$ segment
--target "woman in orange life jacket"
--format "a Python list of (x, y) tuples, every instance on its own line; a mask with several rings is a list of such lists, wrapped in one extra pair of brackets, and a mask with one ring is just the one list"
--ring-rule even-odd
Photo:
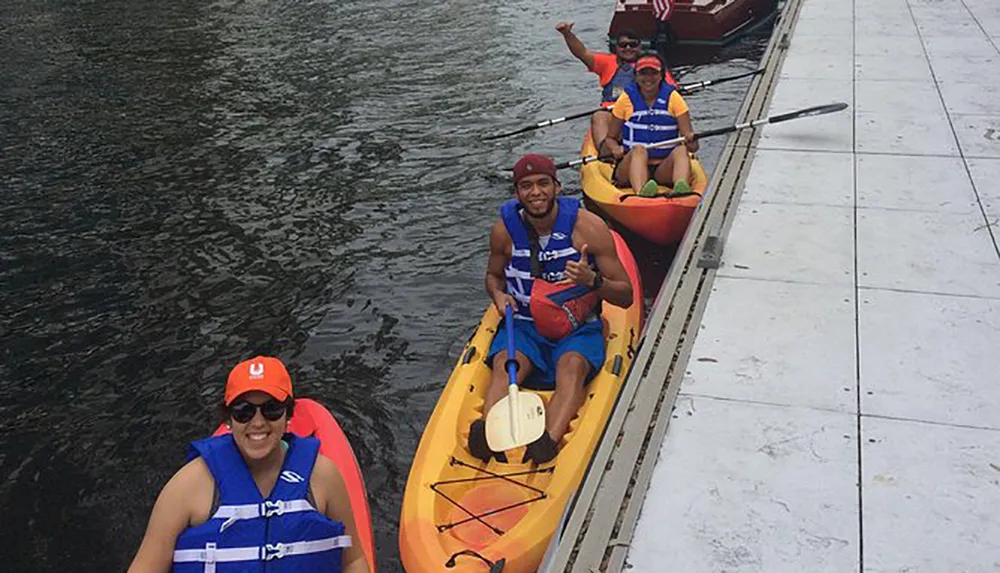
[[(636, 32), (629, 30), (620, 31), (616, 39), (616, 48), (614, 54), (594, 52), (588, 49), (572, 31), (573, 22), (562, 22), (556, 25), (556, 30), (563, 35), (565, 42), (571, 53), (585, 65), (589, 71), (598, 75), (602, 91), (601, 110), (591, 115), (591, 135), (596, 147), (601, 154), (608, 153), (603, 144), (608, 135), (609, 126), (612, 120), (611, 108), (620, 95), (624, 93), (625, 87), (634, 83), (636, 78), (635, 64), (641, 50), (641, 40)], [(677, 85), (669, 71), (664, 67), (663, 80), (673, 85)]]
[[(485, 284), (487, 292), (502, 316), (508, 304), (512, 307), (518, 383), (534, 389), (555, 389), (546, 409), (546, 430), (539, 439), (527, 446), (523, 460), (541, 464), (551, 461), (558, 452), (558, 444), (585, 399), (584, 386), (602, 367), (606, 356), (603, 323), (599, 315), (601, 299), (626, 309), (632, 304), (632, 286), (619, 259), (609, 228), (599, 217), (580, 208), (580, 200), (557, 197), (561, 189), (552, 160), (543, 156), (527, 153), (514, 166), (514, 198), (501, 207), (501, 218), (492, 226)], [(507, 394), (508, 376), (504, 368), (507, 358), (507, 341), (502, 324), (486, 358), (492, 369), (491, 383), (486, 396), (484, 414)], [(471, 423), (468, 448), (473, 455), (487, 462), (493, 455), (505, 459), (501, 453), (491, 451), (486, 440), (484, 419)]]
[(369, 569), (358, 539), (349, 496), (341, 474), (332, 461), (318, 454), (319, 441), (314, 438), (301, 438), (285, 433), (295, 405), (290, 377), (279, 358), (256, 357), (238, 364), (230, 373), (225, 390), (224, 411), (232, 433), (196, 441), (188, 451), (189, 461), (167, 482), (154, 505), (145, 536), (128, 572), (133, 573), (199, 572), (236, 573), (261, 570), (265, 563), (274, 572), (368, 573)]
[[(688, 152), (694, 152), (698, 149), (687, 104), (675, 87), (662, 80), (663, 63), (657, 55), (644, 55), (637, 62), (636, 83), (627, 87), (611, 109), (613, 117), (605, 145), (618, 161), (612, 174), (618, 186), (630, 186), (639, 196), (650, 197), (657, 195), (657, 184), (672, 185), (674, 194), (691, 193), (690, 183), (691, 167)], [(646, 146), (676, 138), (682, 135), (686, 141), (680, 145), (647, 149)]]

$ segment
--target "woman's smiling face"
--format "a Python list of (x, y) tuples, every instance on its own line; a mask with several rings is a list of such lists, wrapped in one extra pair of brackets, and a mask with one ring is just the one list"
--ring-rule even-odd
[(248, 461), (264, 459), (279, 449), (282, 436), (287, 431), (288, 420), (286, 404), (278, 401), (264, 391), (251, 391), (237, 397), (229, 406), (229, 420), (235, 443), (243, 456)]

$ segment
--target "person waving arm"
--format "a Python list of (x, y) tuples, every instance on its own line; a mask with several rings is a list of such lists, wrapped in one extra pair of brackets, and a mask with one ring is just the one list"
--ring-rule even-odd
[(572, 31), (574, 22), (562, 22), (556, 25), (556, 30), (562, 34), (567, 46), (572, 54), (583, 63), (584, 63), (588, 70), (594, 70), (595, 54), (587, 48)]

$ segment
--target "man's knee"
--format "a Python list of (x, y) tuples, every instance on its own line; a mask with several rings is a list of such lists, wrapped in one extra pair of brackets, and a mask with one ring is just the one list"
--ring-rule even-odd
[[(506, 350), (501, 350), (495, 354), (492, 361), (492, 365), (494, 374), (494, 378), (501, 378), (506, 381), (507, 373), (507, 360), (508, 355)], [(526, 371), (525, 375), (530, 372), (531, 364), (530, 360), (520, 351), (515, 351), (515, 358), (519, 376), (522, 370)]]
[(503, 370), (505, 367), (508, 355), (506, 350), (501, 350), (494, 355), (492, 363), (494, 369), (498, 369)]
[(591, 115), (591, 131), (595, 141), (595, 146), (600, 146), (607, 135), (610, 122), (611, 114), (603, 111), (598, 111)]
[(591, 368), (590, 363), (580, 354), (576, 352), (570, 352), (560, 357), (557, 364), (556, 379), (557, 388), (561, 386), (571, 385), (581, 387), (587, 376)]

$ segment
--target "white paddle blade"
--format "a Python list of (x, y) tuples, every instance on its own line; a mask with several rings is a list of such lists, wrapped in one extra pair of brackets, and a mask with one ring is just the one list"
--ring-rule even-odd
[(509, 396), (504, 397), (491, 408), (486, 419), (486, 434), (487, 442), (491, 450), (498, 452), (504, 451), (527, 445), (540, 438), (545, 429), (545, 410), (542, 398), (535, 393), (518, 391), (514, 400)]

